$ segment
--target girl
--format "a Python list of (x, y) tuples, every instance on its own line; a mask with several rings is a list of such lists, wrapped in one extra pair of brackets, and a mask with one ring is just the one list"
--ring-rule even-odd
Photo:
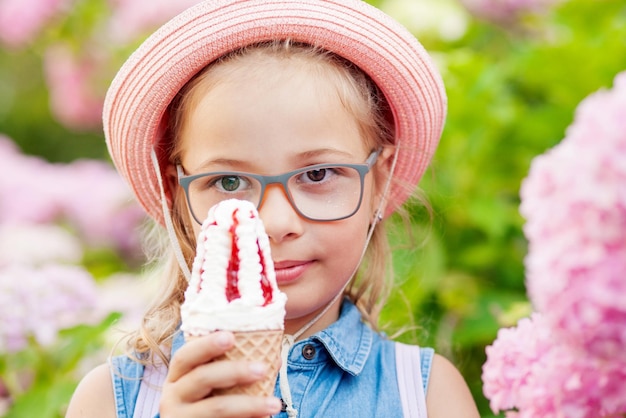
[[(169, 232), (171, 255), (161, 297), (147, 313), (142, 328), (130, 339), (127, 356), (114, 357), (110, 365), (101, 365), (85, 377), (75, 392), (66, 417), (260, 417), (264, 416), (385, 417), (478, 417), (469, 389), (456, 369), (445, 359), (427, 350), (391, 342), (377, 331), (377, 318), (387, 290), (389, 252), (382, 221), (404, 202), (429, 163), (441, 133), (445, 114), (445, 95), (440, 77), (420, 44), (405, 29), (378, 10), (358, 0), (212, 0), (199, 4), (178, 16), (150, 37), (125, 64), (112, 84), (105, 103), (104, 126), (111, 157), (147, 212)], [(211, 396), (213, 389), (247, 384), (261, 378), (266, 371), (262, 363), (212, 360), (233, 346), (233, 335), (222, 331), (184, 344), (180, 331), (180, 310), (195, 250), (195, 239), (206, 213), (206, 189), (179, 186), (179, 180), (193, 176), (227, 198), (255, 185), (259, 176), (284, 175), (288, 180), (269, 184), (254, 199), (270, 239), (278, 283), (288, 297), (283, 360), (274, 399), (243, 395)], [(299, 188), (301, 184), (329, 183), (332, 188), (314, 199), (302, 200)], [(332, 181), (344, 172), (349, 181)]]

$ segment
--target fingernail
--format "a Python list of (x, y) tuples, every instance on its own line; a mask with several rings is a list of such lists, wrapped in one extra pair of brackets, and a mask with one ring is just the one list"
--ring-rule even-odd
[(272, 414), (280, 412), (282, 408), (282, 403), (279, 398), (272, 397), (271, 398), (267, 398), (266, 403), (267, 407), (270, 411)]
[(256, 362), (250, 364), (249, 369), (251, 373), (257, 376), (264, 376), (266, 372), (267, 368), (267, 366), (263, 363)]
[(230, 334), (226, 333), (218, 333), (215, 338), (216, 343), (220, 346), (220, 347), (225, 348), (229, 347), (232, 343), (232, 337)]

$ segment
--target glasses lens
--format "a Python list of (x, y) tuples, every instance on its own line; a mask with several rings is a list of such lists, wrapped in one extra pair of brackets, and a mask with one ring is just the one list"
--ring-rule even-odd
[[(296, 172), (287, 181), (286, 187), (291, 201), (295, 207), (303, 216), (312, 220), (328, 221), (345, 218), (352, 215), (359, 207), (362, 191), (362, 175), (356, 168), (343, 166), (327, 166), (323, 165)], [(233, 199), (248, 200), (258, 207), (262, 198), (261, 194), (263, 187), (261, 181), (257, 178), (239, 173), (230, 173), (222, 172), (209, 174), (196, 178), (188, 184), (188, 199), (193, 215), (200, 224), (206, 218), (210, 208), (223, 200)]]
[(301, 172), (294, 175), (288, 180), (288, 188), (294, 204), (303, 215), (313, 220), (332, 220), (347, 217), (357, 210), (361, 197), (361, 177), (359, 171), (352, 167), (338, 166), (326, 166)]
[(257, 179), (233, 173), (214, 173), (209, 175), (204, 176), (194, 179), (189, 185), (188, 199), (194, 216), (200, 223), (206, 218), (210, 208), (221, 201), (229, 199), (237, 199), (250, 201), (257, 207), (260, 201), (261, 189), (261, 184)]

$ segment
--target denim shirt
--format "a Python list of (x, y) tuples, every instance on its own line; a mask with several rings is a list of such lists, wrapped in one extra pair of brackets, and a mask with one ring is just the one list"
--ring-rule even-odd
[[(298, 417), (344, 417), (348, 416), (369, 417), (403, 417), (398, 385), (394, 342), (377, 333), (362, 321), (360, 312), (350, 301), (344, 300), (339, 319), (327, 328), (306, 339), (299, 341), (292, 346), (288, 358), (288, 379), (294, 408), (298, 411)], [(118, 418), (129, 418), (133, 417), (144, 367), (123, 356), (113, 357), (113, 376)], [(427, 388), (433, 349), (421, 349), (422, 363), (422, 378)], [(185, 342), (180, 332), (173, 341), (172, 353)], [(275, 395), (280, 398), (279, 381), (275, 388)], [(282, 412), (275, 417), (287, 418), (287, 412)]]

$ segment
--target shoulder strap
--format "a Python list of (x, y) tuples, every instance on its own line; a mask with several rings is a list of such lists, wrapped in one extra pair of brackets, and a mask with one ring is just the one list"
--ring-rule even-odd
[[(150, 363), (144, 367), (143, 373), (134, 409), (133, 418), (159, 418), (159, 404), (161, 396), (162, 387), (167, 375), (167, 366), (157, 358), (154, 362)], [(170, 352), (172, 356), (184, 343), (184, 334), (179, 330), (173, 334), (172, 346)]]
[(133, 415), (133, 418), (152, 418), (159, 415), (159, 403), (161, 395), (161, 389), (167, 374), (167, 370), (164, 364), (160, 363), (156, 365), (150, 364), (145, 366)]
[(433, 350), (429, 348), (421, 348), (417, 346), (408, 345), (400, 343), (395, 343), (396, 359), (396, 366), (398, 383), (404, 418), (427, 418), (426, 399), (426, 393), (432, 360)]

